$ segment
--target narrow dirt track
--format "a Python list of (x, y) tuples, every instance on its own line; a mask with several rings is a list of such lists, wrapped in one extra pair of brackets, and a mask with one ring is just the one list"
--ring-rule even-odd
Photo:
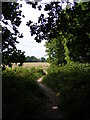
[(43, 118), (47, 118), (49, 120), (63, 120), (61, 119), (62, 117), (60, 113), (60, 110), (58, 110), (58, 94), (57, 94), (44, 84), (42, 82), (43, 76), (41, 79), (40, 77), (37, 81), (38, 85), (41, 87), (45, 94), (47, 98), (46, 103), (44, 106), (44, 107), (43, 111), (44, 109), (43, 114)]

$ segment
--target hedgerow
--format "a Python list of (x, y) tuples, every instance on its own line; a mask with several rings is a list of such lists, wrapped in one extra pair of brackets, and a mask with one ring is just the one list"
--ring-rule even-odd
[(3, 112), (2, 116), (3, 120), (6, 119), (25, 119), (29, 119), (33, 117), (35, 116), (33, 115), (38, 115), (40, 112), (40, 106), (42, 106), (45, 97), (42, 90), (41, 89), (38, 85), (36, 81), (37, 79), (43, 75), (43, 70), (42, 70), (38, 68), (28, 68), (18, 67), (13, 69), (11, 68), (7, 68), (4, 72), (3, 70), (2, 76), (3, 80), (2, 78), (3, 97), (2, 95), (3, 100), (2, 105)]
[(74, 120), (81, 119), (86, 120), (90, 119), (90, 64), (72, 63), (64, 66), (60, 66), (50, 65), (52, 66), (48, 69), (48, 73), (47, 75), (44, 79), (43, 82), (49, 86), (58, 93), (59, 93), (59, 107), (61, 112), (62, 110), (62, 113), (65, 119), (76, 119)]

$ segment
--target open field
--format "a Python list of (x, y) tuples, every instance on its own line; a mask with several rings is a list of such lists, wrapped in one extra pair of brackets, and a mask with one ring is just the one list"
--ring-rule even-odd
[[(25, 62), (24, 64), (23, 62), (23, 67), (37, 67), (41, 68), (46, 69), (50, 66), (50, 64), (46, 62)], [(16, 67), (15, 63), (14, 65), (13, 63), (13, 67)]]

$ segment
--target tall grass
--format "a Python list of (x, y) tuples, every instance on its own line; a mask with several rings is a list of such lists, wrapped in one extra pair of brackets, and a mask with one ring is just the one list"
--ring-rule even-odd
[(59, 67), (52, 65), (48, 70), (48, 75), (45, 77), (43, 82), (45, 83), (60, 94), (59, 97), (59, 107), (62, 112), (63, 115), (65, 119), (82, 120), (89, 120), (90, 118), (90, 64), (86, 64), (74, 63), (73, 64), (69, 64), (65, 66), (59, 66)]
[(16, 68), (12, 68), (14, 69), (8, 68), (4, 71), (3, 72), (2, 76), (3, 80), (2, 79), (3, 97), (3, 102), (2, 106), (3, 110), (3, 120), (6, 119), (6, 120), (11, 119), (22, 119), (26, 120), (27, 119), (31, 119), (34, 115), (38, 115), (41, 109), (40, 108), (44, 101), (44, 96), (43, 92), (39, 86), (38, 85), (36, 81), (37, 79), (43, 75), (43, 71), (42, 69), (34, 68), (34, 67), (29, 69), (29, 68), (18, 67)]

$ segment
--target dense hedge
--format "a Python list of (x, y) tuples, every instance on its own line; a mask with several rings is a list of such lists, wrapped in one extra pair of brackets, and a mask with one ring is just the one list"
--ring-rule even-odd
[(48, 70), (48, 75), (44, 78), (43, 82), (45, 83), (59, 93), (59, 107), (62, 112), (63, 115), (65, 119), (80, 120), (89, 120), (90, 118), (90, 64), (89, 64), (72, 63), (65, 66), (59, 66), (51, 65), (51, 66)]
[(3, 79), (2, 83), (3, 82), (2, 86), (3, 90), (3, 102), (2, 107), (3, 111), (2, 111), (3, 113), (2, 118), (3, 116), (3, 120), (5, 119), (7, 120), (12, 119), (24, 119), (24, 120), (32, 118), (34, 115), (38, 115), (40, 111), (40, 105), (42, 105), (44, 101), (44, 95), (41, 89), (38, 85), (36, 81), (37, 79), (43, 75), (43, 70), (34, 68), (27, 68), (19, 67), (17, 68), (13, 68), (15, 69), (7, 68), (5, 71), (4, 70), (2, 75)]

